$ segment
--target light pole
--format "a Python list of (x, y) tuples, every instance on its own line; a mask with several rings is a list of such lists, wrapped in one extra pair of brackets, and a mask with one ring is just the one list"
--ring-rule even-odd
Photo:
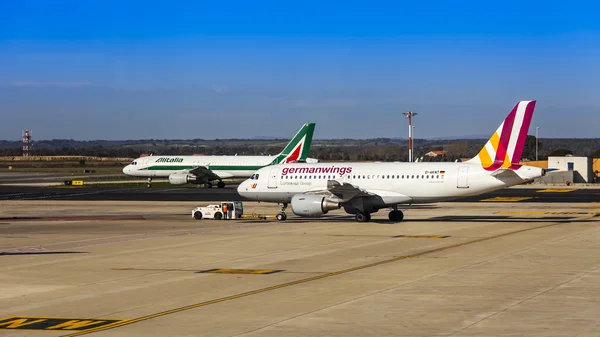
[(403, 114), (407, 117), (408, 121), (409, 132), (408, 139), (408, 161), (411, 162), (413, 161), (412, 140), (412, 133), (413, 129), (412, 124), (412, 117), (417, 115), (417, 113), (415, 112), (409, 111), (404, 113)]
[[(415, 134), (415, 130), (416, 126), (412, 125), (412, 137), (413, 141), (416, 139)], [(411, 158), (412, 156), (411, 161), (415, 161), (414, 148), (412, 151)], [(418, 160), (418, 156), (417, 159), (415, 160)]]
[(539, 127), (536, 127), (536, 161), (538, 161), (538, 139), (539, 131)]

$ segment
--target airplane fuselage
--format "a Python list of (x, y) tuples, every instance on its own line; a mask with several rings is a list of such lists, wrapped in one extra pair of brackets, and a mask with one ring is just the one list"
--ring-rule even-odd
[(169, 177), (171, 174), (188, 170), (201, 166), (207, 167), (217, 175), (223, 178), (245, 178), (249, 177), (257, 170), (270, 164), (275, 158), (275, 156), (149, 156), (136, 159), (123, 170), (127, 175), (152, 178), (159, 177)]
[(347, 183), (380, 196), (384, 204), (423, 203), (442, 201), (489, 192), (530, 180), (542, 174), (539, 168), (523, 166), (516, 172), (520, 179), (513, 184), (500, 180), (484, 169), (478, 163), (433, 162), (429, 163), (339, 163), (297, 164), (277, 165), (260, 170), (258, 179), (245, 181), (237, 189), (242, 196), (254, 200), (282, 203), (289, 203), (294, 195), (327, 189), (329, 180), (334, 180), (340, 183)]

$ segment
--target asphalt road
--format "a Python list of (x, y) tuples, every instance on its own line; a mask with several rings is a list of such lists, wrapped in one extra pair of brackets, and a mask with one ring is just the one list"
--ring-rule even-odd
[[(124, 200), (135, 201), (205, 201), (228, 200), (246, 200), (236, 192), (236, 186), (230, 186), (222, 189), (214, 188), (209, 189), (201, 188), (177, 187), (154, 187), (150, 189), (143, 187), (37, 187), (12, 186), (0, 186), (0, 201), (7, 200), (83, 200), (116, 201)], [(567, 190), (560, 188), (543, 188), (539, 189), (525, 188), (511, 188), (484, 194), (479, 196), (463, 198), (455, 201), (472, 202), (476, 201), (495, 202), (540, 202), (561, 203), (566, 202), (577, 203), (600, 202), (600, 189), (577, 189)]]

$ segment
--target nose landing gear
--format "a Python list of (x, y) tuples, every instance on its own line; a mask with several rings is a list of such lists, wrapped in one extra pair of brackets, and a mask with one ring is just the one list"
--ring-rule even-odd
[(285, 221), (287, 218), (285, 211), (288, 205), (287, 203), (279, 203), (280, 209), (280, 214), (279, 212), (276, 216), (276, 219), (279, 221)]

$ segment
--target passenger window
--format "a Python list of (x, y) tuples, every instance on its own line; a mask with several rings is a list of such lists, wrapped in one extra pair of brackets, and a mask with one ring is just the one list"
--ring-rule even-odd
[(436, 175), (436, 179), (439, 179), (439, 175)]
[(412, 175), (411, 178), (414, 179), (414, 175)]
[(429, 175), (426, 175), (426, 179), (429, 179)]
[(406, 176), (402, 175), (402, 179), (404, 179), (404, 177)]
[(388, 179), (391, 177), (388, 175), (387, 178)]
[(421, 179), (424, 179), (424, 175), (421, 175)]

